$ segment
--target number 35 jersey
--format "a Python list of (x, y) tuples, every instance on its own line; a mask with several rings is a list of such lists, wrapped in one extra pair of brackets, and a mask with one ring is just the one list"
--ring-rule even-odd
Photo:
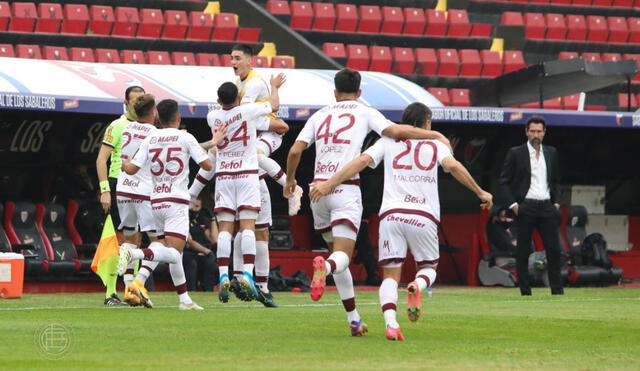
[(380, 210), (380, 215), (390, 211), (405, 213), (412, 213), (412, 211), (419, 211), (428, 213), (438, 221), (440, 220), (440, 209), (437, 178), (438, 174), (438, 167), (445, 158), (452, 156), (451, 152), (447, 146), (437, 140), (395, 140), (383, 137), (363, 153), (374, 159), (370, 167), (375, 168), (384, 160), (384, 190), (382, 204)]
[[(315, 142), (316, 146), (315, 168), (314, 172), (316, 180), (326, 180), (359, 155), (365, 138), (370, 131), (374, 130), (377, 134), (382, 135), (382, 131), (393, 123), (388, 121), (379, 111), (353, 100), (337, 102), (323, 108), (311, 116), (298, 136), (297, 141), (307, 142), (307, 147)], [(359, 179), (358, 174), (353, 179)]]
[[(129, 175), (122, 171), (120, 172), (116, 189), (117, 193), (121, 196), (137, 198), (134, 196), (144, 196), (147, 200), (150, 195), (152, 183), (148, 165), (142, 167), (135, 175)], [(149, 123), (142, 123), (133, 121), (126, 125), (122, 133), (121, 142), (121, 158), (131, 160), (134, 156), (140, 147), (142, 142), (150, 135), (154, 133), (158, 130), (155, 126)]]
[(131, 162), (142, 169), (148, 165), (152, 179), (152, 187), (151, 198), (152, 202), (170, 201), (188, 203), (191, 197), (188, 192), (189, 170), (189, 157), (193, 158), (198, 164), (208, 159), (206, 152), (202, 149), (195, 138), (187, 132), (173, 128), (159, 129), (141, 143), (140, 148)]

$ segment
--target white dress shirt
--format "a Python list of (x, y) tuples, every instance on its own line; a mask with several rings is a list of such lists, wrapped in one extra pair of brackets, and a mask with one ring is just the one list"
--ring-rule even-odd
[[(526, 199), (545, 200), (550, 200), (550, 192), (547, 177), (547, 168), (542, 146), (540, 149), (539, 155), (536, 159), (536, 150), (527, 140), (527, 147), (529, 151), (531, 171), (531, 178), (529, 190), (525, 196)], [(513, 208), (517, 203), (510, 204), (510, 208)]]

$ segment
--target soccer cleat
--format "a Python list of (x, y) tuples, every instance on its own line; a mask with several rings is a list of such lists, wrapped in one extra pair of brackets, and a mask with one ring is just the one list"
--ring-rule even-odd
[(418, 321), (420, 314), (421, 299), (419, 285), (414, 281), (408, 285), (407, 290), (408, 294), (407, 303), (407, 314), (410, 321)]
[(394, 327), (387, 326), (386, 328), (386, 332), (385, 332), (387, 340), (401, 341), (405, 340), (400, 328), (392, 328)]
[(264, 292), (258, 288), (257, 293), (256, 300), (263, 304), (265, 307), (276, 308), (278, 307), (273, 298), (273, 295), (269, 292)]
[(326, 281), (326, 272), (325, 259), (321, 256), (316, 256), (313, 260), (313, 267), (314, 271), (312, 280), (310, 286), (310, 293), (312, 301), (318, 301), (322, 296), (324, 292)]
[(254, 280), (251, 274), (247, 272), (243, 272), (243, 276), (239, 281), (240, 285), (240, 289), (238, 293), (241, 294), (248, 299), (244, 301), (250, 301), (258, 296)]
[(229, 300), (229, 293), (230, 283), (229, 278), (227, 274), (223, 274), (220, 278), (219, 295), (219, 300), (224, 303), (227, 303)]
[(110, 296), (110, 297), (105, 299), (104, 301), (104, 305), (107, 306), (125, 306), (128, 304), (124, 303), (115, 293)]
[(368, 332), (368, 328), (367, 324), (362, 321), (352, 321), (351, 320), (350, 325), (351, 336), (363, 336), (364, 333)]
[(251, 301), (251, 298), (249, 298), (246, 291), (241, 289), (240, 282), (235, 276), (231, 279), (230, 284), (230, 286), (229, 291), (234, 293), (237, 299), (241, 300), (242, 301)]
[[(125, 300), (129, 305), (133, 306), (142, 305), (149, 309), (153, 308), (153, 303), (150, 298), (148, 292), (143, 283), (139, 280), (135, 279), (130, 285), (126, 287), (125, 292)], [(137, 298), (138, 300), (134, 300)]]
[(179, 305), (179, 310), (184, 310), (182, 311), (191, 310), (195, 310), (200, 311), (205, 309), (196, 303), (195, 302), (187, 303), (182, 303), (182, 301)]
[(119, 257), (117, 265), (117, 274), (121, 276), (124, 275), (125, 272), (128, 266), (132, 259), (131, 254), (131, 249), (129, 246), (125, 245), (121, 245), (119, 248)]
[(288, 210), (289, 216), (293, 216), (297, 214), (301, 207), (301, 198), (303, 194), (303, 189), (299, 186), (296, 185), (292, 195), (288, 200), (288, 204), (289, 208)]

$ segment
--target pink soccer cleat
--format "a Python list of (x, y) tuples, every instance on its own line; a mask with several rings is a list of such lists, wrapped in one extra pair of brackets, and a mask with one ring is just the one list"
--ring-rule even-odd
[(324, 292), (326, 282), (326, 272), (325, 259), (321, 256), (316, 256), (313, 260), (313, 267), (314, 271), (312, 279), (310, 286), (310, 293), (312, 301), (318, 301), (322, 296)]
[(388, 326), (387, 325), (386, 332), (385, 332), (387, 340), (401, 341), (405, 340), (400, 328), (395, 328)]
[(363, 336), (364, 333), (368, 332), (368, 325), (362, 321), (352, 321), (351, 320), (350, 325), (351, 336)]
[(407, 289), (408, 293), (407, 306), (407, 313), (409, 320), (414, 322), (418, 320), (420, 316), (420, 311), (421, 301), (420, 290), (418, 284), (414, 281), (408, 285)]

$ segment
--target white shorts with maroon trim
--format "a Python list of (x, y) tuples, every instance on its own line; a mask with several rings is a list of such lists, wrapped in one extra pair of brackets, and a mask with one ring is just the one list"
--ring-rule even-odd
[(382, 213), (379, 226), (379, 266), (388, 268), (399, 267), (405, 260), (409, 248), (418, 266), (423, 266), (429, 264), (437, 264), (439, 257), (439, 249), (437, 221), (434, 217), (424, 211), (414, 210), (396, 209)]
[(317, 202), (311, 204), (311, 208), (314, 220), (314, 228), (321, 233), (329, 232), (332, 227), (339, 224), (343, 224), (347, 226), (357, 234), (360, 224), (363, 209), (360, 189), (356, 181), (349, 181), (338, 186), (328, 195), (323, 197)]
[(189, 201), (178, 199), (165, 200), (161, 199), (152, 200), (152, 208), (153, 214), (157, 228), (157, 236), (174, 237), (186, 240), (189, 233)]
[(260, 181), (260, 189), (261, 205), (259, 213), (256, 222), (255, 229), (266, 229), (270, 227), (272, 223), (272, 217), (270, 193), (266, 182), (263, 177)]
[(215, 195), (215, 203), (214, 214), (226, 213), (235, 216), (239, 211), (246, 210), (254, 210), (256, 217), (261, 208), (260, 191), (260, 184), (257, 170), (254, 171), (235, 173), (236, 174), (222, 173), (216, 174)]
[(281, 146), (282, 142), (282, 136), (274, 132), (264, 131), (266, 132), (259, 132), (257, 140), (256, 145), (258, 149), (262, 151), (265, 155), (270, 156), (274, 152)]
[(146, 196), (121, 192), (117, 192), (117, 206), (121, 222), (117, 230), (125, 230), (147, 232), (156, 232), (156, 227), (153, 215), (149, 196)]

